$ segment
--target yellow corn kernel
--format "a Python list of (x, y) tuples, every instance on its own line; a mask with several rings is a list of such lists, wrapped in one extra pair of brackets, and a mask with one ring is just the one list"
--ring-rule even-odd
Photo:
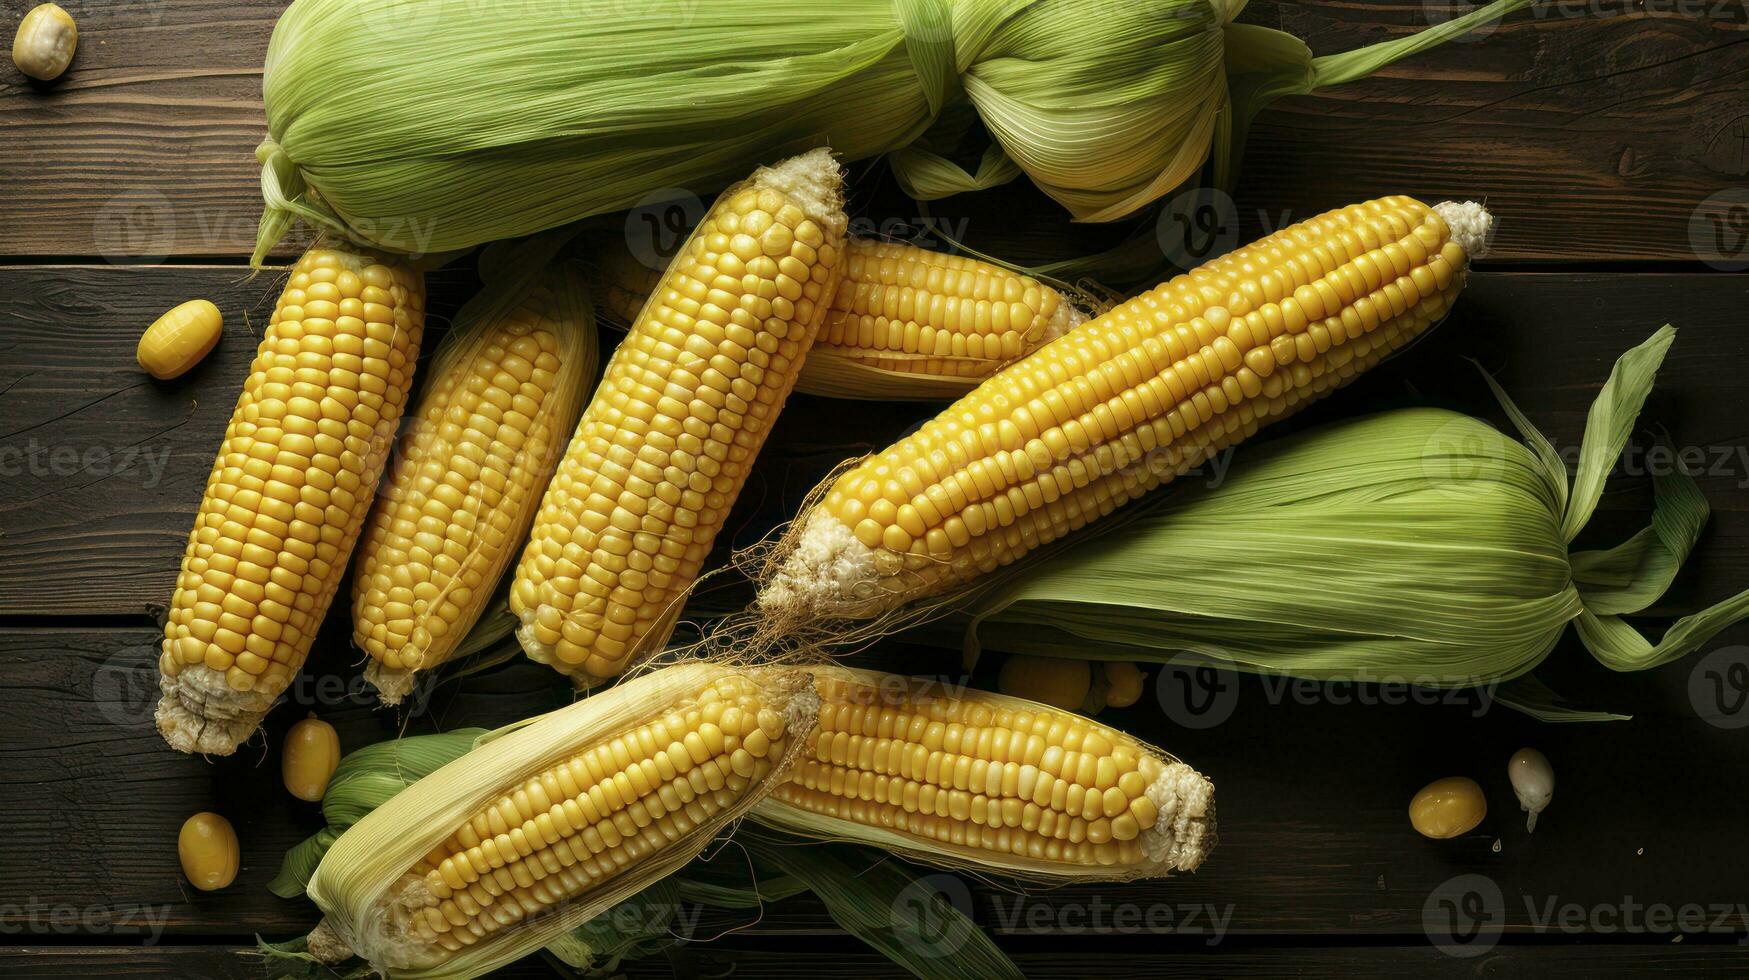
[(140, 367), (156, 378), (166, 381), (180, 376), (205, 358), (217, 344), (222, 330), (222, 315), (216, 306), (208, 300), (196, 299), (180, 304), (159, 317), (143, 334), (138, 345), (136, 357)]
[(320, 803), (341, 758), (341, 752), (338, 734), (332, 725), (312, 715), (296, 723), (288, 731), (282, 750), (282, 780), (287, 790), (297, 799)]
[(979, 380), (1065, 332), (1081, 318), (1072, 305), (1053, 289), (1027, 277), (982, 260), (934, 252), (904, 244), (865, 240), (852, 242), (846, 252), (846, 269), (816, 347), (816, 354), (840, 358), (889, 371)]
[[(1078, 325), (1085, 318), (1077, 308), (1053, 288), (992, 263), (896, 243), (851, 238), (846, 244), (843, 274), (796, 390), (835, 397), (896, 398), (940, 398), (970, 390), (982, 379)], [(624, 249), (615, 249), (598, 260), (602, 307), (620, 322), (634, 322), (662, 277)], [(914, 390), (881, 373), (845, 371), (845, 364), (941, 383)]]
[(1024, 655), (1011, 655), (1003, 664), (999, 672), (997, 688), (1001, 693), (1069, 710), (1078, 710), (1086, 700), (1092, 681), (1090, 664), (1082, 660)]
[(1388, 197), (1327, 213), (1275, 233), (1124, 303), (1002, 370), (920, 429), (836, 478), (803, 521), (790, 553), (759, 597), (764, 615), (780, 623), (877, 616), (913, 600), (954, 590), (1080, 528), (1338, 387), (1412, 340), (1443, 316), (1463, 284), (1470, 255), (1486, 241), (1487, 214), (1474, 204), (1430, 207), (1405, 197)]
[(754, 810), (755, 819), (801, 835), (883, 846), (924, 862), (968, 864), (1019, 876), (1067, 879), (1144, 877), (1197, 868), (1214, 844), (1213, 785), (1187, 765), (1128, 735), (1078, 715), (1022, 699), (942, 686), (874, 672), (824, 666), (811, 668), (820, 702), (818, 727), (808, 736), (791, 777)]
[(1467, 833), (1480, 824), (1487, 811), (1486, 797), (1481, 788), (1474, 780), (1464, 777), (1449, 777), (1434, 781), (1419, 791), (1412, 799), (1409, 808), (1410, 823), (1421, 835), (1434, 839), (1448, 839)]
[(193, 886), (202, 891), (213, 891), (228, 887), (234, 880), (240, 868), (240, 849), (235, 830), (226, 818), (211, 812), (199, 812), (187, 819), (179, 831), (177, 846), (179, 860), (184, 874)]
[(424, 320), (424, 285), (420, 274), (400, 261), (322, 247), (311, 249), (295, 264), (263, 336), (216, 459), (184, 555), (168, 614), (159, 662), (163, 695), (157, 713), (158, 730), (180, 751), (226, 755), (251, 734), (300, 667), (342, 576), (388, 456), (413, 377)]
[(653, 670), (487, 742), (407, 789), (347, 830), (332, 847), (310, 884), (309, 894), (330, 917), (350, 920), (340, 934), (381, 969), (428, 969), (443, 963), (454, 975), (471, 976), (539, 945), (517, 948), (530, 932), (555, 936), (684, 864), (780, 780), (815, 721), (818, 703), (809, 675), (795, 670), (738, 671), (701, 660)]
[(763, 170), (719, 199), (673, 263), (659, 290), (617, 349), (546, 493), (511, 589), (511, 610), (522, 620), (518, 636), (530, 656), (587, 684), (616, 676), (630, 663), (664, 643), (764, 440), (792, 387), (837, 283), (844, 225), (841, 172), (823, 149)]
[(69, 66), (76, 51), (78, 32), (74, 20), (64, 9), (53, 3), (43, 3), (30, 10), (20, 22), (12, 47), (12, 59), (22, 73), (36, 79), (46, 81), (59, 77)]
[(1145, 684), (1145, 675), (1135, 663), (1110, 660), (1102, 665), (1106, 682), (1105, 703), (1107, 707), (1122, 708), (1134, 705), (1141, 697)]
[(447, 661), (491, 601), (497, 583), (523, 545), (567, 434), (575, 427), (596, 368), (596, 331), (579, 275), (567, 266), (556, 266), (535, 280), (528, 295), (498, 317), (457, 325), (445, 339), (428, 369), (430, 378), (361, 537), (352, 589), (353, 642), (371, 656), (365, 677), (378, 688), (385, 703), (396, 704), (412, 688), (416, 674)]

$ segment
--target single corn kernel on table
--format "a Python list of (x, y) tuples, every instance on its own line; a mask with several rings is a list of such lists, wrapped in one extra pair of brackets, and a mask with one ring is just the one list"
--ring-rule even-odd
[[(323, 825), (318, 808), (283, 791), (277, 758), (290, 726), (315, 711), (350, 749), (394, 735), (508, 722), (566, 701), (552, 670), (523, 661), (408, 697), (398, 713), (374, 709), (342, 601), (329, 614), (305, 669), (256, 741), (211, 763), (166, 749), (153, 723), (161, 622), (195, 508), (278, 283), (245, 275), (258, 204), (259, 71), (278, 0), (67, 4), (80, 23), (78, 59), (52, 87), (0, 67), (0, 664), (9, 734), (0, 789), (0, 971), (12, 976), (258, 977), (261, 967), (237, 951), (308, 931), (316, 910), (265, 890), (286, 849)], [(1194, 876), (1017, 893), (969, 874), (916, 875), (967, 913), (1031, 976), (1587, 976), (1666, 969), (1692, 975), (1742, 975), (1749, 918), (1742, 770), (1749, 762), (1749, 629), (1735, 627), (1692, 657), (1642, 675), (1607, 674), (1569, 636), (1537, 675), (1575, 705), (1635, 714), (1633, 722), (1549, 726), (1493, 703), (1490, 690), (1430, 694), (1389, 682), (1361, 687), (1184, 675), (1101, 718), (1191, 760), (1220, 786), (1220, 844)], [(1397, 405), (1440, 405), (1504, 421), (1465, 356), (1480, 359), (1572, 463), (1596, 389), (1616, 357), (1666, 321), (1681, 328), (1644, 419), (1668, 429), (1677, 457), (1638, 434), (1585, 539), (1612, 545), (1644, 525), (1653, 473), (1687, 463), (1713, 506), (1712, 524), (1654, 617), (1688, 614), (1749, 584), (1749, 159), (1749, 52), (1740, 8), (1655, 16), (1610, 4), (1554, 6), (1325, 95), (1285, 101), (1258, 120), (1235, 197), (1170, 202), (1157, 239), (1181, 263), (1331, 207), (1385, 193), (1485, 201), (1500, 220), (1498, 239), (1451, 318), (1417, 346), (1279, 431)], [(826, 956), (835, 972), (896, 976), (894, 965), (840, 932), (819, 901), (806, 894), (745, 912), (682, 910), (674, 930), (702, 940), (626, 965), (628, 975), (816, 976)], [(718, 543), (745, 545), (780, 521), (838, 458), (891, 442), (932, 408), (796, 396), (781, 419)], [(1242, 19), (1293, 30), (1321, 53), (1401, 34), (1469, 8), (1464, 3), (1255, 3)], [(155, 382), (134, 363), (139, 333), (166, 309), (200, 296), (221, 307), (226, 330), (214, 353), (179, 380)], [(226, 816), (242, 847), (237, 881), (216, 893), (191, 888), (177, 865), (177, 829), (200, 810)], [(1415, 790), (1444, 775), (1480, 782), (1490, 810), (1476, 831), (1440, 842), (1413, 833), (1406, 812)], [(978, 235), (1045, 208), (1018, 183), (989, 197), (932, 203), (936, 227)], [(1528, 835), (1504, 768), (1525, 745), (1545, 752), (1560, 779), (1554, 800)], [(857, 665), (957, 676), (957, 653), (893, 644)], [(466, 270), (432, 275), (430, 350), (472, 283)], [(855, 205), (876, 227), (923, 213), (877, 176)], [(1060, 255), (1105, 245), (1098, 228), (1064, 226)], [(31, 4), (5, 2), (0, 21), (12, 25)], [(1000, 657), (989, 655), (974, 680), (992, 684)], [(1192, 479), (1217, 480), (1244, 450)], [(509, 975), (552, 975), (536, 958)]]

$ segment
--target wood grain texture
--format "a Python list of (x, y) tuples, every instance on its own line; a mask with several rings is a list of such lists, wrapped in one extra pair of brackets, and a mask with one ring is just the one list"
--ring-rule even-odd
[[(75, 7), (80, 34), (76, 58), (66, 75), (51, 85), (32, 84), (8, 62), (0, 66), (0, 118), (6, 131), (0, 155), (0, 254), (99, 257), (114, 263), (151, 262), (167, 256), (248, 256), (259, 211), (259, 168), (252, 154), (267, 128), (261, 102), (261, 68), (272, 27), (285, 3), (241, 0), (90, 0)], [(0, 0), (0, 21), (12, 25), (35, 3), (30, 0)], [(295, 241), (281, 251), (295, 255)]]
[[(1749, 787), (1740, 780), (1695, 778), (1742, 766), (1742, 733), (1700, 721), (1689, 698), (1692, 661), (1621, 680), (1602, 693), (1642, 712), (1633, 723), (1542, 725), (1470, 693), (1411, 697), (1401, 690), (1303, 689), (1249, 679), (1239, 682), (1226, 717), (1193, 729), (1174, 705), (1181, 688), (1161, 683), (1135, 708), (1106, 713), (1107, 720), (1193, 762), (1216, 782), (1222, 843), (1198, 874), (1146, 882), (1043, 889), (1026, 895), (964, 875), (915, 870), (1005, 945), (1021, 951), (1084, 941), (1088, 934), (1146, 935), (1160, 947), (1188, 951), (1273, 937), (1366, 936), (1420, 944), (1428, 935), (1428, 910), (1480, 880), (1498, 896), (1476, 918), (1507, 935), (1569, 938), (1618, 934), (1624, 905), (1695, 908), (1685, 930), (1696, 940), (1723, 941), (1749, 930), (1739, 864), (1718, 857), (1741, 854), (1740, 815), (1749, 803)], [(79, 912), (91, 923), (146, 920), (176, 937), (296, 936), (315, 924), (312, 905), (276, 898), (264, 890), (285, 849), (321, 826), (316, 807), (293, 802), (279, 786), (277, 755), (286, 726), (311, 709), (335, 723), (346, 746), (466, 724), (494, 726), (564, 704), (565, 684), (548, 669), (522, 661), (454, 682), (400, 713), (370, 710), (342, 629), (326, 629), (306, 670), (260, 736), (233, 757), (208, 761), (167, 751), (150, 722), (156, 695), (154, 630), (66, 628), (0, 629), (0, 724), (29, 735), (0, 747), (0, 810), (11, 847), (0, 851), (0, 928), (27, 928), (59, 909)], [(192, 891), (179, 876), (174, 841), (182, 820), (206, 808), (232, 819), (243, 846), (243, 867), (236, 885), (217, 894)], [(1453, 773), (1474, 775), (1488, 791), (1491, 814), (1476, 832), (1446, 843), (1421, 839), (1406, 824), (1406, 801), (1425, 781)], [(823, 907), (806, 895), (771, 905), (759, 916), (726, 912), (701, 921), (695, 933), (820, 934), (835, 931)], [(1525, 743), (1544, 749), (1560, 773), (1556, 800), (1531, 836), (1503, 776), (1505, 759)], [(966, 682), (941, 651), (889, 645), (863, 662)], [(1569, 644), (1551, 681), (1566, 694), (1576, 690), (1565, 675), (1605, 674)], [(996, 658), (988, 658), (970, 682), (990, 686)], [(1654, 932), (1672, 936), (1681, 922), (1644, 920)], [(890, 860), (872, 852), (852, 852), (852, 861)]]
[[(0, 615), (149, 614), (168, 599), (194, 511), (275, 292), (273, 276), (251, 279), (236, 267), (0, 267)], [(1691, 572), (1660, 612), (1679, 612), (1722, 598), (1749, 582), (1749, 427), (1739, 409), (1749, 398), (1749, 379), (1723, 367), (1749, 356), (1749, 276), (1480, 273), (1448, 323), (1415, 348), (1289, 425), (1294, 427), (1391, 405), (1436, 404), (1499, 418), (1490, 395), (1464, 357), (1480, 359), (1562, 449), (1575, 454), (1589, 405), (1615, 358), (1667, 321), (1682, 328), (1644, 420), (1667, 427), (1677, 443), (1703, 455), (1702, 486), (1716, 510), (1712, 528), (1690, 562)], [(838, 402), (797, 397), (783, 415), (725, 534), (726, 543), (748, 545), (790, 515), (812, 484), (840, 460), (880, 446), (930, 413), (926, 406)], [(227, 318), (227, 333), (212, 356), (183, 380), (156, 383), (133, 364), (138, 334), (158, 313), (194, 295), (217, 301)], [(1641, 478), (1622, 479), (1606, 497), (1595, 534), (1626, 536), (1646, 521), (1645, 439), (1640, 440)], [(434, 322), (443, 322), (465, 289), (465, 274), (445, 272), (432, 276)], [(436, 330), (424, 345), (426, 358), (439, 342)]]
[[(273, 272), (251, 277), (246, 267), (0, 267), (0, 480), (0, 614), (150, 613), (166, 600), (215, 455), (283, 280)], [(224, 335), (213, 353), (189, 373), (171, 382), (155, 381), (134, 362), (139, 335), (160, 313), (197, 295), (215, 300), (225, 317)], [(466, 276), (441, 273), (428, 277), (434, 329), (423, 353), (429, 356), (448, 314), (460, 303), (455, 289)], [(83, 537), (91, 550), (68, 546)]]
[[(1585, 979), (1597, 976), (1672, 972), (1691, 977), (1740, 977), (1743, 951), (1732, 947), (1683, 945), (1538, 948), (1501, 946), (1475, 959), (1456, 959), (1427, 948), (1219, 949), (1205, 954), (1153, 953), (1142, 951), (1105, 952), (1097, 960), (1102, 973), (1117, 976), (1188, 980), (1207, 977), (1242, 977), (1251, 980), (1339, 976), (1365, 980), (1397, 980), (1409, 974), (1430, 979), (1529, 976)], [(138, 947), (118, 946), (0, 948), (0, 969), (18, 978), (125, 977), (143, 980), (259, 980), (263, 970), (250, 947)], [(682, 947), (666, 956), (627, 964), (622, 975), (631, 978), (709, 977), (818, 978), (823, 957), (828, 957), (833, 975), (874, 978), (910, 978), (875, 954), (844, 949), (841, 942), (787, 939), (763, 944), (729, 940), (702, 947)], [(1016, 953), (1013, 960), (1034, 980), (1079, 980), (1089, 975), (1089, 958), (1072, 952)], [(534, 958), (492, 974), (501, 980), (562, 976)]]
[[(1644, 4), (1610, 1), (1593, 3), (1538, 3), (1493, 27), (1385, 69), (1370, 79), (1279, 102), (1261, 117), (1252, 134), (1238, 198), (1245, 235), (1358, 199), (1404, 192), (1428, 200), (1483, 200), (1501, 216), (1496, 244), (1500, 260), (1565, 261), (1655, 259), (1698, 261), (1690, 236), (1698, 207), (1711, 196), (1732, 190), (1740, 213), (1749, 215), (1744, 179), (1749, 173), (1749, 9), (1740, 3)], [(1479, 7), (1464, 0), (1394, 3), (1303, 3), (1260, 0), (1249, 5), (1244, 19), (1301, 35), (1318, 56), (1403, 36)], [(1749, 263), (1749, 240), (1730, 250)]]
[[(1749, 37), (1741, 4), (1703, 0), (1659, 15), (1625, 3), (1542, 4), (1472, 42), (1455, 43), (1391, 67), (1376, 77), (1281, 103), (1263, 116), (1251, 140), (1247, 174), (1237, 200), (1248, 231), (1285, 213), (1298, 218), (1380, 192), (1484, 198), (1512, 217), (1502, 224), (1498, 257), (1509, 260), (1649, 259), (1694, 261), (1688, 224), (1697, 204), (1749, 173)], [(0, 256), (89, 256), (130, 263), (176, 256), (239, 258), (251, 251), (259, 209), (258, 170), (252, 152), (266, 130), (259, 92), (262, 60), (282, 0), (93, 0), (79, 5), (80, 51), (71, 71), (53, 86), (31, 85), (9, 65), (0, 67), (0, 117), (8, 130), (0, 154)], [(1384, 1), (1283, 3), (1258, 0), (1242, 19), (1299, 33), (1322, 55), (1404, 35), (1471, 5)], [(16, 22), (31, 0), (0, 0), (0, 21)]]

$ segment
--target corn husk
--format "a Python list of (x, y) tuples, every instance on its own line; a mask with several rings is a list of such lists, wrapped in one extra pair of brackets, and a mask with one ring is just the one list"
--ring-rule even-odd
[(1726, 626), (1749, 617), (1749, 591), (1679, 621), (1654, 644), (1620, 618), (1642, 610), (1662, 596), (1700, 534), (1708, 509), (1692, 478), (1679, 470), (1655, 477), (1656, 509), (1651, 526), (1611, 550), (1572, 551), (1629, 436), (1675, 330), (1667, 326), (1621, 358), (1590, 412), (1577, 472), (1571, 481), (1549, 441), (1496, 389), (1524, 444), (1474, 418), (1433, 409), (1403, 410), (1337, 424), (1241, 453), (1225, 486), (1186, 488), (1115, 532), (1021, 570), (983, 596), (963, 636), (968, 660), (986, 643), (1004, 650), (1057, 656), (1210, 664), (1239, 670), (1320, 679), (1405, 681), (1429, 687), (1487, 686), (1524, 675), (1544, 659), (1570, 624), (1597, 660), (1615, 671), (1644, 670), (1687, 655)]
[[(418, 671), (436, 668), (455, 654), (489, 605), (489, 592), (520, 553), (544, 492), (595, 383), (599, 358), (597, 330), (582, 270), (556, 258), (544, 268), (534, 267), (534, 273), (488, 266), (482, 271), (490, 278), (484, 290), (462, 309), (424, 373), (431, 381), (410, 415), (413, 421), (401, 435), (393, 471), (367, 523), (366, 543), (379, 533), (378, 522), (391, 519), (382, 510), (397, 506), (407, 478), (402, 470), (411, 467), (415, 473), (426, 459), (446, 460), (458, 452), (458, 436), (450, 434), (447, 423), (467, 420), (428, 416), (429, 407), (441, 393), (433, 386), (469, 369), (493, 345), (507, 318), (533, 299), (537, 290), (546, 295), (538, 301), (550, 311), (562, 369), (530, 423), (530, 435), (509, 462), (513, 472), (532, 474), (534, 479), (501, 547), (494, 551), (483, 537), (486, 515), (460, 539), (467, 552), (461, 566), (441, 578), (442, 588), (433, 598), (414, 602), (409, 633), (430, 638), (420, 649), (410, 642), (395, 649), (401, 656), (418, 656), (418, 667), (397, 667), (373, 658), (365, 667), (365, 678), (378, 689), (383, 703), (394, 705), (412, 690)], [(367, 622), (359, 612), (371, 597), (362, 587), (371, 583), (365, 570), (382, 563), (411, 563), (415, 560), (386, 543), (380, 552), (368, 545), (360, 550), (352, 598), (355, 624)], [(461, 619), (445, 624), (441, 608), (451, 590), (463, 587), (463, 573), (471, 566), (478, 568), (484, 586), (476, 599), (459, 603)], [(465, 490), (465, 499), (478, 508), (490, 497), (485, 467)]]
[(783, 712), (790, 735), (784, 754), (765, 779), (729, 808), (589, 892), (522, 921), (454, 954), (433, 958), (400, 927), (397, 911), (410, 900), (416, 905), (422, 885), (404, 881), (404, 874), (471, 816), (500, 797), (506, 789), (589, 746), (605, 741), (658, 717), (733, 667), (706, 661), (692, 661), (652, 671), (568, 707), (481, 737), (471, 751), (405, 788), (353, 824), (328, 847), (305, 891), (326, 915), (309, 942), (325, 962), (355, 954), (383, 974), (397, 978), (463, 978), (477, 976), (531, 953), (682, 867), (782, 779), (786, 767), (814, 724), (818, 701), (807, 673), (796, 671), (760, 675), (767, 695)]
[[(903, 189), (921, 200), (992, 187), (1024, 174), (1081, 221), (1121, 218), (1185, 182), (1214, 153), (1216, 174), (1229, 179), (1249, 120), (1269, 100), (1357, 78), (1525, 6), (1530, 0), (1502, 0), (1405, 38), (1315, 60), (1298, 38), (1262, 27), (1232, 25), (1245, 0), (680, 0), (647, 4), (597, 0), (527, 0), (508, 12), (470, 0), (298, 0), (280, 17), (267, 53), (263, 87), (269, 134), (257, 151), (265, 206), (253, 259), (258, 263), (297, 220), (404, 253), (440, 253), (531, 233), (682, 192), (703, 198), (765, 160), (830, 141), (848, 161), (886, 154)], [(946, 120), (970, 104), (991, 141), (978, 166), (969, 171), (944, 155), (959, 127)]]
[[(840, 927), (913, 974), (972, 980), (1021, 976), (1017, 967), (955, 903), (926, 900), (939, 890), (881, 852), (822, 846), (817, 840), (790, 838), (746, 825), (736, 836), (737, 847), (724, 849), (716, 859), (697, 859), (673, 877), (661, 880), (550, 942), (543, 951), (579, 972), (610, 974), (625, 963), (652, 956), (688, 936), (673, 921), (688, 905), (760, 915), (765, 905), (810, 891)], [(286, 899), (299, 898), (325, 852), (341, 833), (423, 776), (465, 755), (490, 733), (471, 728), (383, 741), (348, 753), (338, 768), (321, 803), (328, 826), (287, 852), (269, 890)], [(257, 945), (270, 978), (325, 976), (359, 980), (376, 975), (367, 964), (325, 966), (310, 952), (307, 937)]]

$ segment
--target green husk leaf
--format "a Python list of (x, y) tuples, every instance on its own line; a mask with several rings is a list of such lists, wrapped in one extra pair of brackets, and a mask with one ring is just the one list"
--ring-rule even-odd
[[(1707, 506), (1692, 478), (1680, 470), (1657, 477), (1653, 525), (1614, 549), (1569, 555), (1567, 542), (1584, 526), (1636, 420), (1675, 332), (1667, 326), (1620, 358), (1589, 417), (1576, 487), (1570, 492), (1557, 453), (1490, 378), (1508, 415), (1527, 437), (1529, 449), (1474, 418), (1416, 408), (1328, 425), (1294, 438), (1246, 449), (1226, 484), (1179, 487), (1116, 534), (1106, 534), (999, 578), (965, 615), (962, 647), (969, 661), (984, 642), (1015, 652), (1069, 657), (1202, 663), (1317, 679), (1398, 680), (1430, 687), (1493, 686), (1522, 677), (1548, 654), (1571, 621), (1592, 655), (1613, 670), (1641, 670), (1683, 657), (1729, 625), (1749, 617), (1749, 591), (1676, 622), (1656, 644), (1643, 637), (1617, 615), (1642, 610), (1664, 593), (1705, 526)], [(1537, 693), (1527, 681), (1509, 688), (1503, 701), (1540, 718), (1612, 720), (1612, 713), (1575, 710)]]
[(1563, 540), (1570, 543), (1589, 520), (1603, 491), (1604, 485), (1624, 449), (1655, 380), (1656, 373), (1676, 335), (1675, 328), (1666, 324), (1645, 342), (1623, 355), (1617, 362), (1589, 412), (1572, 491), (1561, 525)]
[[(1506, 0), (1412, 36), (1338, 55), (1281, 64), (1289, 40), (1230, 23), (1243, 4), (1232, 0), (1141, 0), (1089, 10), (1083, 4), (1010, 0), (703, 0), (582, 10), (568, 0), (529, 0), (506, 18), (470, 0), (299, 0), (282, 15), (269, 45), (262, 82), (269, 134), (258, 149), (264, 205), (253, 261), (258, 265), (295, 221), (403, 254), (449, 253), (633, 207), (665, 190), (704, 197), (764, 163), (830, 142), (847, 161), (887, 155), (901, 184), (922, 197), (985, 189), (1024, 173), (1079, 221), (1109, 221), (1129, 215), (1196, 176), (1218, 135), (1217, 171), (1229, 177), (1249, 119), (1272, 98), (1352, 79), (1453, 37), (1529, 0)], [(945, 119), (961, 130), (968, 105), (992, 141), (973, 174), (948, 158), (940, 139), (919, 145)]]
[(1632, 716), (1606, 711), (1582, 709), (1571, 706), (1555, 692), (1544, 684), (1533, 674), (1526, 674), (1503, 684), (1490, 693), (1491, 700), (1543, 722), (1556, 723), (1588, 723), (1631, 720)]
[[(1639, 612), (1663, 596), (1695, 545), (1711, 512), (1693, 476), (1679, 469), (1654, 474), (1655, 503), (1652, 524), (1619, 546), (1603, 551), (1585, 551), (1572, 554), (1573, 574), (1587, 609), (1600, 615), (1621, 615)], [(1669, 440), (1661, 435), (1657, 444), (1669, 449)]]
[(1313, 57), (1304, 42), (1290, 34), (1254, 25), (1229, 25), (1226, 34), (1226, 70), (1231, 97), (1230, 120), (1222, 127), (1227, 139), (1214, 145), (1215, 186), (1228, 190), (1235, 186), (1248, 132), (1258, 112), (1281, 97), (1311, 93), (1316, 90), (1361, 79), (1397, 61), (1432, 48), (1486, 26), (1515, 11), (1530, 5), (1533, 0), (1496, 0), (1486, 6), (1407, 36), (1332, 55)]
[[(743, 832), (738, 839), (755, 857), (804, 882), (826, 906), (835, 923), (916, 976), (933, 980), (988, 980), (1022, 977), (1020, 970), (934, 882), (939, 878), (958, 883), (952, 876), (936, 875), (917, 880), (888, 857), (822, 846), (817, 842), (763, 832)], [(855, 863), (840, 857), (848, 852), (862, 856)]]
[(322, 801), (322, 812), (329, 826), (287, 851), (277, 876), (269, 883), (269, 890), (283, 898), (301, 897), (317, 865), (341, 833), (409, 785), (466, 753), (486, 730), (477, 728), (465, 728), (446, 733), (408, 737), (376, 743), (348, 753), (337, 767)]

